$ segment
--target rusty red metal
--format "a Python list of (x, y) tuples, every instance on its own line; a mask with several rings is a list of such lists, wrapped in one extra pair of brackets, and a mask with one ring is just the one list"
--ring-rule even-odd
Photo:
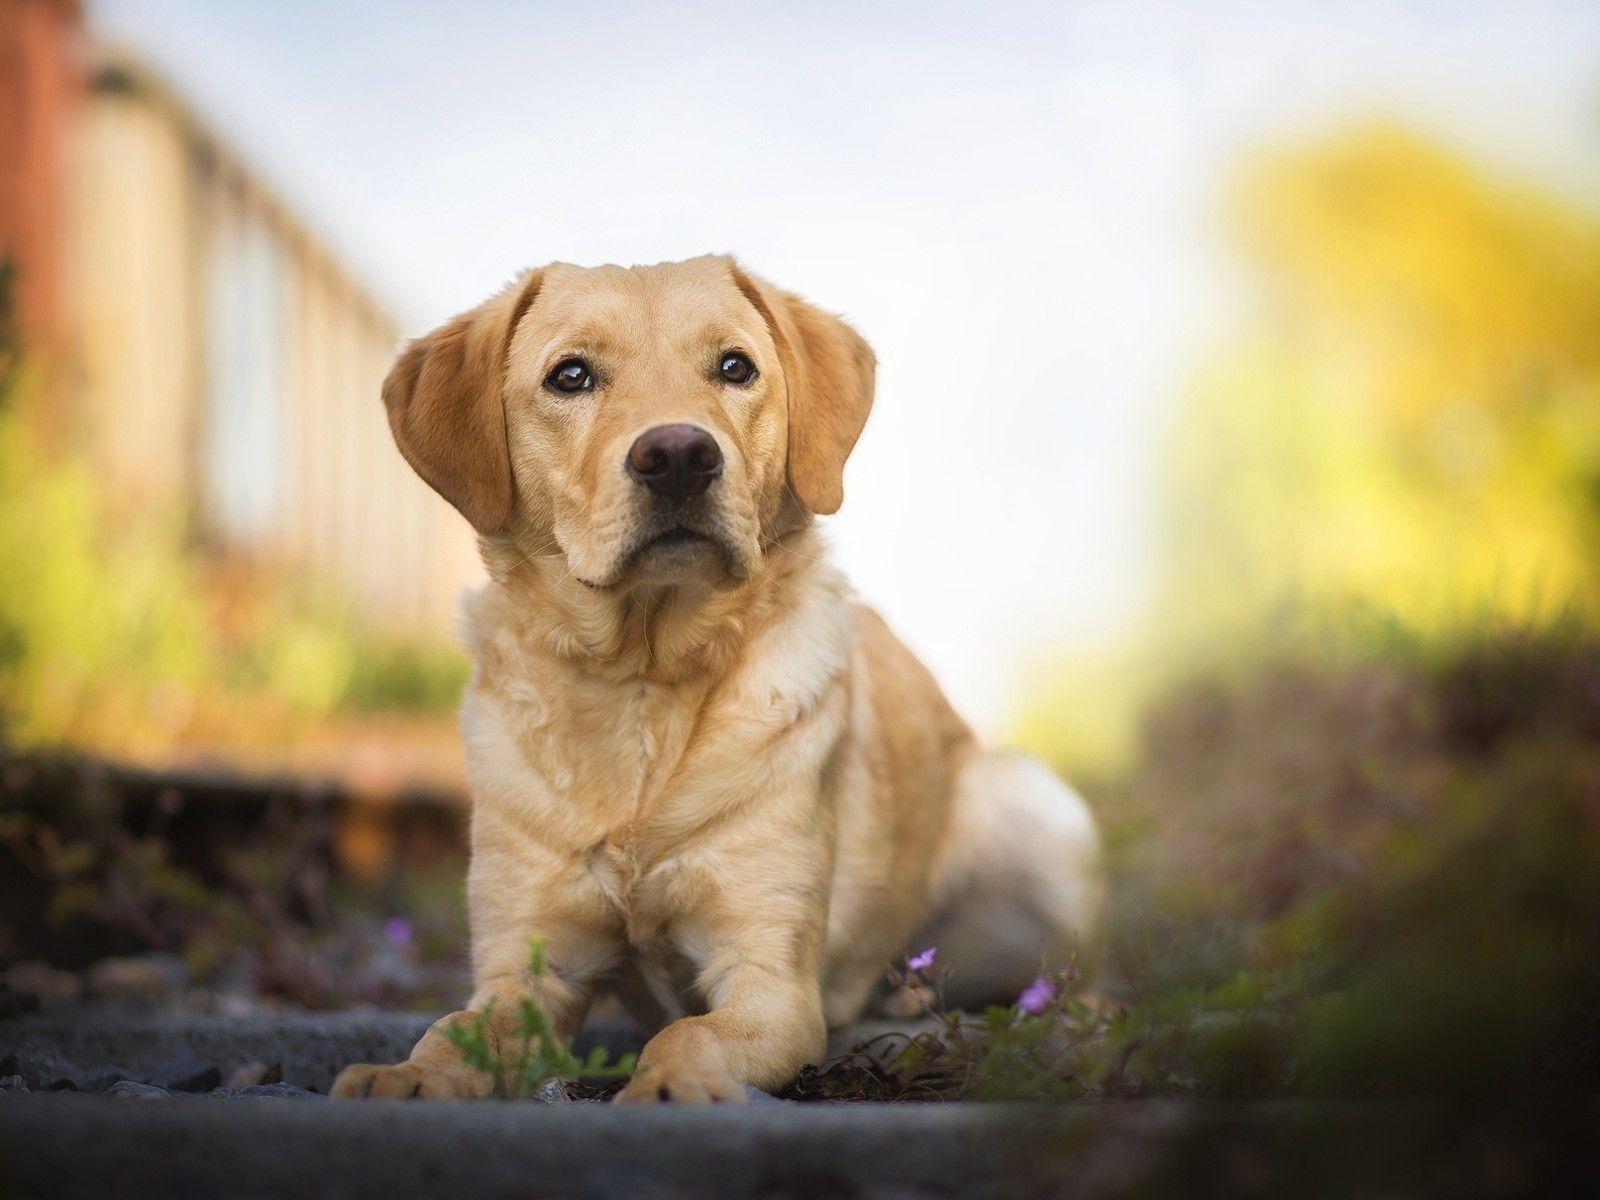
[(32, 350), (57, 350), (67, 332), (62, 293), (69, 136), (73, 109), (82, 91), (82, 10), (77, 0), (0, 0), (0, 256), (10, 256), (16, 269), (14, 301), (21, 334)]

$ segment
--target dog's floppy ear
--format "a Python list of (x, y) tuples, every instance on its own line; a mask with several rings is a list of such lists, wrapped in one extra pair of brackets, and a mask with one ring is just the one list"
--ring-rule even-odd
[(788, 392), (788, 475), (796, 496), (809, 512), (826, 515), (836, 512), (843, 502), (843, 467), (865, 424), (871, 408), (875, 384), (875, 357), (868, 343), (843, 320), (750, 275), (729, 260), (734, 282), (765, 318), (782, 360)]
[(381, 389), (391, 429), (399, 450), (420, 476), (465, 516), (481, 535), (500, 533), (509, 521), (513, 495), (503, 398), (506, 352), (516, 324), (538, 293), (542, 273), (531, 270), (489, 300), (409, 344), (389, 372)]

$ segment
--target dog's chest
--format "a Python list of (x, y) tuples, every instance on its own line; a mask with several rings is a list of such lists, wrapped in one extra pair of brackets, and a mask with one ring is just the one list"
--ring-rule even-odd
[(800, 652), (781, 646), (749, 658), (758, 668), (695, 686), (597, 679), (546, 663), (534, 671), (501, 671), (479, 681), (463, 714), (477, 803), (510, 808), (514, 827), (540, 846), (531, 859), (552, 854), (581, 869), (583, 882), (615, 914), (631, 946), (643, 956), (682, 954), (694, 959), (694, 916), (742, 863), (736, 848), (727, 844), (720, 817), (751, 802), (792, 791), (791, 777), (813, 779), (843, 723), (837, 645), (831, 638), (799, 639)]
[[(570, 848), (603, 846), (619, 877), (634, 879), (659, 864), (660, 850), (703, 824), (701, 817), (750, 791), (763, 776), (774, 746), (810, 706), (816, 688), (804, 688), (799, 698), (764, 682), (757, 688), (731, 687), (730, 682), (670, 685), (641, 679), (614, 681), (576, 676), (554, 679), (505, 680), (493, 701), (495, 724), (514, 748), (514, 768), (529, 769), (535, 824), (555, 842)], [(476, 751), (469, 731), (469, 758)]]
[(645, 681), (609, 684), (579, 680), (557, 690), (531, 687), (509, 690), (499, 708), (525, 762), (543, 784), (549, 808), (560, 812), (564, 823), (580, 826), (585, 844), (596, 843), (634, 823), (667, 786), (683, 755), (693, 729), (694, 708), (676, 691)]
[(592, 850), (587, 864), (590, 875), (621, 923), (629, 945), (643, 964), (661, 965), (683, 949), (684, 915), (692, 911), (708, 880), (695, 854), (676, 849), (663, 850), (629, 828), (617, 829)]
[(529, 701), (510, 719), (522, 730), (521, 752), (543, 780), (534, 826), (542, 837), (582, 862), (585, 874), (624, 929), (628, 942), (643, 958), (686, 951), (692, 928), (688, 920), (732, 864), (705, 830), (716, 815), (760, 793), (775, 736), (794, 720), (789, 707), (739, 705), (733, 717), (725, 700), (643, 681), (622, 685), (565, 688), (560, 711)]

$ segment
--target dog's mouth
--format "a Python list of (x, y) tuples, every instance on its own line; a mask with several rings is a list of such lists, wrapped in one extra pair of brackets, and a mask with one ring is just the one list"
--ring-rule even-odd
[(626, 555), (617, 570), (613, 580), (617, 583), (640, 572), (657, 573), (664, 571), (670, 577), (677, 576), (680, 572), (699, 573), (711, 568), (711, 555), (716, 555), (722, 571), (730, 570), (733, 560), (731, 549), (722, 537), (676, 522), (637, 543)]
[(714, 545), (714, 540), (708, 535), (681, 525), (675, 525), (645, 541), (634, 554), (640, 554), (654, 548), (680, 546), (695, 543)]
[(705, 529), (674, 519), (652, 532), (639, 531), (625, 552), (615, 559), (612, 569), (600, 578), (573, 577), (590, 589), (608, 591), (643, 583), (675, 584), (697, 579), (716, 586), (749, 578), (750, 571), (735, 541), (721, 528)]

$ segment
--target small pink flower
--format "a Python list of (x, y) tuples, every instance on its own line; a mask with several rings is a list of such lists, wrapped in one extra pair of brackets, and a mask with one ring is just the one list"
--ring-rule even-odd
[(919, 972), (924, 971), (932, 967), (935, 961), (937, 950), (937, 946), (931, 946), (908, 959), (907, 966), (909, 970)]
[(1017, 1006), (1022, 1012), (1035, 1016), (1041, 1014), (1053, 1003), (1057, 996), (1057, 989), (1053, 981), (1041, 975), (1022, 992), (1017, 1001)]

